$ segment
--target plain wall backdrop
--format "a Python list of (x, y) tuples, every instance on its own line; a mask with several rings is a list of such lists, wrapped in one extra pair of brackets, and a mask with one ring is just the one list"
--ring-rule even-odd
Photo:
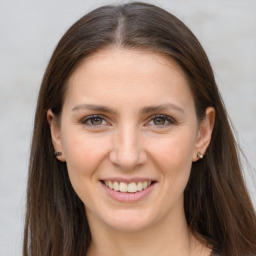
[[(89, 11), (101, 5), (111, 3), (120, 3), (120, 1), (94, 0), (46, 0), (42, 1), (30, 0), (0, 0), (0, 256), (8, 256), (21, 255), (23, 226), (24, 218), (27, 169), (34, 114), (39, 87), (47, 64), (58, 41), (66, 30), (79, 18)], [(173, 13), (189, 27), (199, 39), (207, 53), (213, 66), (218, 84), (230, 116), (237, 131), (239, 142), (251, 165), (250, 169), (245, 164), (245, 174), (249, 191), (256, 206), (255, 172), (256, 166), (256, 50), (256, 0), (250, 0), (155, 0), (145, 2), (158, 5)]]

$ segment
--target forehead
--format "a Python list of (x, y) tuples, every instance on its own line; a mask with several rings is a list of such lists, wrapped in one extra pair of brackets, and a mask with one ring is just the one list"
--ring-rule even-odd
[[(142, 76), (146, 77), (153, 79), (159, 79), (159, 77), (162, 73), (170, 71), (184, 77), (184, 80), (186, 75), (180, 66), (172, 59), (167, 57), (162, 54), (146, 50), (127, 49), (123, 48), (109, 47), (92, 54), (85, 58), (71, 76), (69, 82), (75, 79), (87, 70), (87, 75), (95, 75), (95, 71), (97, 73), (98, 79), (103, 76), (98, 76), (99, 74), (110, 77), (113, 77), (113, 74), (121, 71), (122, 73), (118, 76), (124, 75), (129, 78), (135, 77), (139, 78)], [(174, 79), (174, 76), (171, 78)]]
[(186, 76), (181, 67), (172, 60), (166, 57), (156, 53), (146, 51), (108, 48), (91, 55), (83, 61), (70, 77), (67, 84), (66, 101), (73, 99), (90, 101), (97, 100), (103, 101), (114, 100), (118, 104), (118, 99), (122, 102), (126, 101), (131, 103), (137, 100), (154, 104), (154, 101), (166, 101), (170, 100), (175, 101), (186, 102), (189, 100), (193, 102), (192, 97)]

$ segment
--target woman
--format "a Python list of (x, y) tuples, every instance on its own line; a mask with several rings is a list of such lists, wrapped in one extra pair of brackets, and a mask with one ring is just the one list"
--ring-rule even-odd
[(84, 16), (69, 29), (60, 41), (51, 59), (42, 82), (37, 108), (30, 160), (24, 245), (24, 255), (188, 255), (210, 255), (237, 256), (256, 255), (256, 216), (242, 177), (237, 148), (221, 98), (218, 91), (210, 64), (202, 47), (190, 30), (178, 19), (161, 8), (146, 3), (131, 3), (122, 5), (101, 7)]

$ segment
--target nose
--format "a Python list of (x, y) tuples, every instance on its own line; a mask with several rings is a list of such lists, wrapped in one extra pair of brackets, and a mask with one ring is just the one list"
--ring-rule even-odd
[(132, 127), (127, 125), (117, 130), (113, 138), (113, 142), (112, 149), (109, 155), (110, 160), (113, 164), (117, 166), (123, 170), (134, 170), (138, 166), (144, 164), (147, 160), (147, 156), (146, 152), (143, 147), (143, 143), (141, 134), (137, 131), (136, 127)]

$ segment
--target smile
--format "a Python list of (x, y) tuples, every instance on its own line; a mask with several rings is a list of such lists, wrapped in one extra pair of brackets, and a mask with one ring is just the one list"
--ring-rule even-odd
[(127, 183), (123, 182), (106, 180), (107, 181), (103, 181), (106, 186), (111, 189), (115, 191), (117, 191), (125, 193), (135, 193), (139, 191), (141, 191), (149, 187), (152, 183), (151, 181), (144, 181)]

